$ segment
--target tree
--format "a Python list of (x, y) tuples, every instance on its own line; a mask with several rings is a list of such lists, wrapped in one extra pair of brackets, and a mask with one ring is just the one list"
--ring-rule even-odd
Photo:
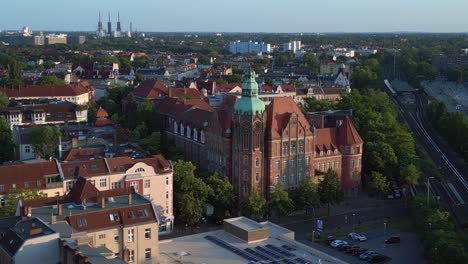
[(388, 183), (386, 177), (382, 174), (378, 172), (372, 171), (371, 174), (371, 179), (368, 183), (368, 190), (371, 195), (377, 195), (379, 196), (386, 193), (388, 190)]
[(58, 78), (57, 76), (52, 75), (50, 76), (46, 76), (40, 77), (37, 84), (40, 85), (54, 85), (52, 86), (59, 85), (63, 85), (65, 84), (64, 80)]
[(134, 81), (133, 79), (133, 84), (136, 85), (140, 84), (144, 79), (144, 76), (141, 74), (136, 74), (135, 77)]
[(48, 158), (54, 156), (58, 151), (59, 137), (60, 139), (61, 133), (58, 128), (47, 126), (44, 127), (39, 127), (31, 129), (30, 137), (31, 143), (34, 150), (38, 156), (44, 158)]
[(243, 81), (243, 76), (238, 74), (231, 74), (233, 75), (229, 75), (222, 77), (229, 83), (242, 83)]
[(141, 147), (152, 154), (160, 154), (161, 152), (161, 137), (160, 132), (153, 132), (152, 134), (146, 137), (139, 140), (138, 142)]
[(320, 198), (318, 192), (318, 186), (312, 182), (310, 178), (306, 177), (303, 182), (301, 186), (296, 190), (292, 192), (292, 198), (294, 202), (295, 209), (302, 209), (306, 211), (307, 215), (310, 208), (315, 208), (320, 206)]
[(15, 147), (14, 143), (12, 139), (12, 132), (5, 118), (6, 117), (0, 116), (0, 163), (7, 161), (13, 160), (14, 156), (14, 147)]
[(321, 203), (327, 204), (328, 210), (328, 215), (330, 215), (330, 205), (338, 203), (342, 201), (344, 197), (341, 189), (337, 174), (333, 170), (329, 169), (323, 176), (323, 178), (318, 185), (318, 191), (320, 198)]
[(231, 208), (234, 202), (235, 198), (233, 192), (233, 187), (229, 180), (226, 176), (222, 176), (217, 173), (213, 173), (206, 180), (206, 184), (213, 190), (209, 198), (209, 201), (212, 201), (213, 205), (217, 208), (222, 210)]
[(7, 95), (1, 92), (0, 93), (0, 109), (4, 107), (7, 107), (9, 104), (9, 99)]
[(30, 189), (22, 189), (20, 190), (19, 190), (7, 193), (5, 197), (6, 205), (2, 207), (0, 207), (0, 216), (3, 217), (14, 216), (16, 212), (17, 206), (19, 200), (30, 200), (47, 197), (47, 195), (43, 193), (38, 190)]
[(283, 185), (280, 181), (275, 187), (275, 189), (270, 198), (268, 202), (268, 208), (269, 212), (275, 212), (278, 214), (278, 218), (279, 218), (286, 215), (292, 211), (293, 209), (293, 205), (292, 201), (289, 197), (287, 192), (284, 189)]
[(211, 188), (204, 183), (201, 179), (195, 177), (194, 172), (196, 168), (191, 162), (181, 161), (176, 161), (174, 164), (174, 196), (177, 214), (179, 219), (189, 225), (193, 225), (199, 221), (201, 217), (205, 203), (212, 192)]
[(255, 190), (252, 190), (249, 194), (245, 199), (242, 205), (241, 211), (243, 215), (245, 215), (249, 217), (255, 217), (253, 218), (259, 217), (263, 214), (265, 207), (266, 203), (266, 199), (262, 196)]
[(400, 180), (405, 184), (411, 185), (415, 185), (418, 184), (418, 180), (420, 175), (420, 172), (417, 167), (413, 164), (410, 164), (405, 166), (400, 169)]

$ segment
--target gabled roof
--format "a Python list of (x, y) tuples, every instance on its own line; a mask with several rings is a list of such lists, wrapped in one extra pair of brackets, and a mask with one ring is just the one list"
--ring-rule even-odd
[(343, 121), (341, 125), (337, 127), (337, 138), (338, 144), (343, 145), (348, 145), (363, 144), (363, 141), (353, 124), (350, 117), (346, 116)]
[(104, 175), (109, 174), (106, 164), (104, 159), (98, 159), (96, 160), (89, 160), (81, 161), (65, 162), (60, 164), (65, 179), (72, 179), (80, 177), (88, 177)]
[(99, 119), (108, 118), (109, 116), (107, 111), (101, 106), (100, 106), (96, 113), (96, 117)]
[(55, 97), (76, 96), (88, 93), (88, 90), (83, 86), (79, 84), (73, 84), (69, 85), (60, 85), (54, 86), (50, 85), (42, 86), (34, 86), (16, 87), (12, 88), (8, 87), (0, 87), (0, 92), (4, 93), (10, 98), (38, 97), (44, 97), (46, 98)]
[(134, 89), (134, 93), (136, 97), (151, 99), (159, 98), (168, 94), (168, 88), (161, 81), (153, 79), (149, 79), (142, 82)]
[(65, 200), (72, 202), (76, 204), (81, 204), (85, 202), (87, 203), (92, 202), (96, 202), (99, 192), (95, 186), (84, 178), (80, 177), (76, 182), (73, 187), (67, 195)]
[(309, 124), (305, 116), (291, 97), (275, 97), (267, 107), (267, 130), (270, 129), (272, 133), (272, 139), (276, 139), (281, 137), (283, 130), (289, 123), (291, 115), (294, 114), (296, 115), (299, 123), (304, 127), (306, 135), (312, 135)]
[[(47, 161), (45, 162), (41, 162), (25, 164), (19, 164), (3, 166), (0, 166), (0, 185), (3, 185), (3, 190), (0, 190), (0, 193), (5, 193), (12, 190), (25, 188), (29, 189), (42, 188), (44, 183), (44, 176), (53, 176), (60, 175), (55, 161)], [(36, 186), (38, 181), (41, 182), (40, 186)], [(28, 187), (24, 186), (25, 182), (28, 182)], [(13, 188), (13, 184), (15, 184), (16, 188)]]

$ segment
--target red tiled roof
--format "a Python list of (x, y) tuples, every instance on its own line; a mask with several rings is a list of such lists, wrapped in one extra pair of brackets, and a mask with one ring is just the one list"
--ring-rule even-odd
[(102, 175), (109, 174), (106, 164), (103, 158), (96, 160), (77, 161), (61, 163), (62, 171), (65, 179), (71, 179), (80, 177), (89, 177)]
[(68, 201), (73, 202), (76, 204), (81, 204), (84, 202), (96, 202), (99, 192), (95, 186), (84, 178), (83, 177), (79, 177), (73, 187), (67, 195), (65, 199)]
[(8, 87), (0, 87), (0, 92), (5, 93), (8, 97), (13, 98), (36, 97), (57, 97), (72, 96), (76, 96), (88, 93), (87, 89), (83, 85), (73, 84), (71, 85), (65, 85), (53, 86), (49, 85), (45, 86), (30, 86), (10, 88)]
[(100, 106), (96, 113), (96, 117), (99, 119), (108, 118), (109, 116), (106, 110)]
[[(9, 191), (14, 190), (12, 184), (16, 184), (16, 189), (29, 189), (44, 188), (44, 176), (59, 175), (59, 172), (55, 161), (48, 161), (46, 162), (42, 162), (26, 164), (20, 164), (4, 166), (0, 166), (0, 185), (4, 186), (0, 193), (5, 193)], [(41, 181), (41, 185), (37, 187), (37, 181)], [(24, 186), (27, 181), (28, 186)]]
[(242, 87), (242, 83), (229, 83), (227, 84), (221, 84), (215, 89), (217, 93), (219, 93), (228, 92), (237, 87)]
[(99, 157), (104, 157), (105, 153), (103, 148), (87, 148), (83, 149), (72, 149), (66, 153), (63, 157), (62, 161), (70, 161), (83, 159), (87, 159)]
[[(123, 226), (131, 225), (140, 223), (151, 222), (157, 222), (157, 218), (150, 204), (147, 204), (130, 206), (112, 209), (95, 211), (91, 212), (86, 212), (82, 214), (78, 214), (66, 217), (65, 219), (69, 224), (73, 228), (78, 231), (94, 230), (98, 229)], [(86, 219), (87, 224), (84, 226), (78, 226), (78, 219)], [(148, 216), (139, 216), (138, 211), (141, 210), (146, 210)], [(112, 221), (109, 216), (111, 214), (116, 214), (119, 216), (117, 220)]]
[(134, 91), (135, 96), (142, 98), (153, 99), (158, 98), (162, 96), (167, 95), (168, 91), (168, 88), (161, 81), (152, 79), (148, 79), (150, 80), (145, 80), (137, 86), (134, 90)]
[(316, 129), (315, 134), (315, 148), (316, 152), (324, 151), (325, 152), (328, 150), (334, 151), (334, 150), (339, 148), (337, 148), (336, 135), (336, 128), (319, 128), (321, 129)]
[(363, 141), (359, 134), (355, 128), (350, 118), (351, 117), (345, 117), (341, 126), (337, 127), (337, 139), (339, 144), (342, 145), (348, 145), (363, 144)]
[(167, 173), (171, 166), (169, 162), (161, 155), (155, 155), (151, 157), (143, 159), (133, 159), (127, 156), (117, 157), (110, 158), (106, 159), (108, 166), (112, 173), (120, 171), (120, 172), (124, 172), (138, 162), (142, 162), (148, 165), (153, 167), (156, 173)]
[(267, 129), (271, 129), (273, 139), (282, 137), (281, 136), (284, 128), (288, 125), (291, 116), (294, 112), (297, 116), (298, 122), (304, 127), (306, 135), (313, 135), (310, 129), (310, 125), (302, 112), (294, 101), (291, 97), (275, 97), (267, 107)]

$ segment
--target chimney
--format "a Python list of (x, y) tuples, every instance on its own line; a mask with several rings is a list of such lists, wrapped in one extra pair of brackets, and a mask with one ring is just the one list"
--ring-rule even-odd
[(42, 228), (38, 228), (34, 227), (34, 228), (32, 227), (30, 231), (30, 236), (36, 235), (42, 233)]
[(100, 202), (101, 208), (105, 208), (105, 197), (101, 195), (100, 195), (99, 199), (100, 197)]
[(62, 204), (58, 204), (57, 207), (57, 212), (58, 210), (57, 215), (60, 216), (61, 216), (63, 212), (63, 205)]
[(57, 216), (52, 214), (51, 213), (50, 224), (55, 224), (57, 220)]
[(129, 249), (124, 249), (123, 252), (123, 259), (125, 262), (129, 262), (130, 258), (129, 257)]
[(81, 254), (81, 250), (78, 248), (74, 250), (74, 255), (78, 255)]
[(132, 203), (132, 193), (129, 193), (128, 196), (128, 204), (131, 205)]

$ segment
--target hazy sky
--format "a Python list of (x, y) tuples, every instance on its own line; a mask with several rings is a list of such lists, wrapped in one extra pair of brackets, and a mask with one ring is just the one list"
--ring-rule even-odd
[(232, 32), (379, 32), (402, 31), (451, 32), (468, 32), (468, 0), (296, 0), (238, 0), (234, 1), (212, 0), (82, 0), (74, 1), (52, 0), (1, 0), (0, 17), (0, 29), (19, 29), (27, 25), (33, 30), (88, 30), (96, 30), (99, 10), (103, 15), (104, 28), (106, 27), (108, 10), (110, 11), (112, 21), (116, 22), (119, 10), (123, 29), (128, 30), (130, 20), (139, 31), (189, 31)]

